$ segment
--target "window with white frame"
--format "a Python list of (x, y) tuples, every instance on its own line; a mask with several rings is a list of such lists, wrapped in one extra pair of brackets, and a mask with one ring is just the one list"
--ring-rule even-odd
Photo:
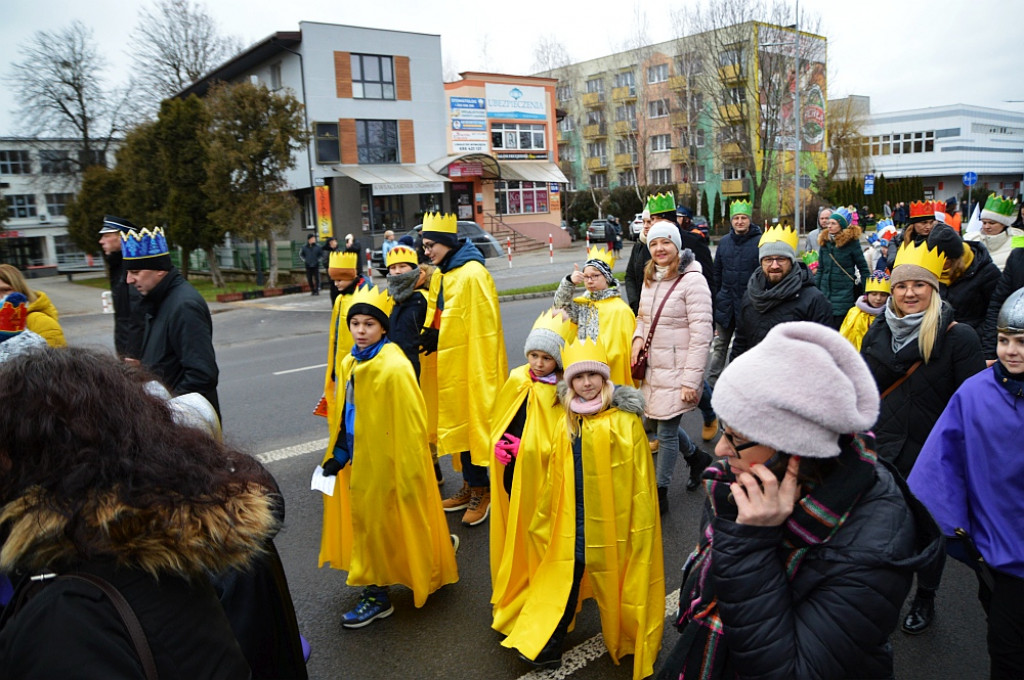
[(604, 83), (603, 78), (593, 78), (586, 81), (586, 93), (604, 93)]
[(270, 66), (270, 76), (271, 90), (274, 91), (281, 89), (282, 83), (281, 62), (276, 62)]
[(317, 163), (321, 164), (340, 163), (339, 131), (338, 123), (324, 123), (318, 122), (314, 123), (316, 158)]
[(602, 173), (589, 174), (589, 183), (592, 188), (607, 188), (607, 175)]
[(572, 156), (572, 146), (569, 144), (558, 144), (558, 157), (559, 161), (564, 161), (571, 160)]
[(607, 156), (607, 149), (606, 142), (600, 141), (602, 142), (592, 142), (587, 145), (587, 152), (588, 158), (600, 158), (605, 159)]
[(43, 175), (51, 175), (70, 174), (74, 169), (69, 150), (42, 150), (39, 152), (40, 162), (40, 170)]
[(684, 129), (680, 130), (680, 146), (685, 147), (703, 148), (705, 145), (705, 130), (698, 128), (693, 131), (692, 140), (688, 130)]
[(660, 99), (648, 102), (648, 114), (650, 118), (664, 117), (669, 115), (669, 99)]
[(671, 134), (660, 134), (658, 135), (652, 135), (650, 139), (651, 143), (651, 152), (658, 152), (669, 151), (671, 146)]
[(21, 218), (34, 217), (37, 215), (36, 202), (36, 198), (34, 194), (9, 194), (4, 196), (7, 204), (7, 216), (10, 218)]
[(733, 65), (740, 65), (742, 62), (742, 47), (736, 47), (724, 50), (719, 53), (719, 65), (723, 67)]
[(50, 216), (61, 216), (65, 214), (65, 210), (67, 205), (75, 195), (72, 193), (47, 193), (45, 196), (46, 199), (47, 211)]
[(647, 68), (647, 83), (652, 84), (659, 83), (667, 81), (669, 76), (669, 71), (668, 64), (658, 64)]
[(613, 82), (613, 87), (628, 87), (633, 88), (635, 85), (635, 78), (634, 73), (631, 69), (627, 71), (622, 71), (614, 75)]
[(739, 104), (746, 101), (746, 88), (742, 86), (728, 88), (724, 91), (723, 96), (724, 101), (728, 104)]
[(696, 52), (691, 52), (679, 58), (678, 63), (679, 73), (685, 75), (698, 75), (702, 74), (704, 69), (703, 64), (703, 56)]
[(631, 136), (626, 138), (616, 140), (616, 154), (636, 154), (637, 148), (637, 139)]
[(395, 82), (393, 70), (393, 61), (391, 56), (359, 54), (351, 54), (351, 70), (353, 98), (372, 99), (395, 99)]
[(545, 130), (545, 125), (513, 123), (494, 123), (491, 127), (492, 148), (500, 150), (529, 150), (546, 149)]
[(559, 131), (566, 132), (570, 132), (574, 130), (573, 120), (572, 116), (567, 115), (561, 119), (563, 120), (558, 121), (557, 126)]
[(685, 183), (704, 183), (706, 180), (706, 168), (702, 165), (691, 164), (681, 166), (682, 170), (682, 181)]
[(517, 181), (495, 182), (495, 197), (499, 207), (499, 212), (503, 214), (524, 214), (545, 213), (549, 212), (548, 191), (548, 186), (546, 182)]
[(632, 103), (616, 106), (615, 111), (615, 121), (626, 121), (635, 123), (636, 117), (636, 105)]
[(704, 100), (703, 93), (695, 93), (690, 98), (689, 103), (691, 115), (698, 115), (704, 110)]
[(727, 166), (729, 165), (723, 167), (723, 180), (735, 180), (744, 179), (747, 175), (746, 169), (739, 166)]
[(563, 85), (558, 85), (556, 88), (556, 96), (559, 101), (569, 101), (572, 97), (572, 88), (571, 84), (565, 84)]
[(650, 180), (652, 184), (671, 184), (672, 182), (671, 169), (653, 169), (650, 173)]
[(637, 184), (636, 179), (636, 174), (634, 169), (630, 169), (623, 172), (618, 173), (618, 183), (623, 186), (634, 186)]
[(25, 150), (0, 150), (0, 175), (12, 175), (31, 174), (31, 160), (29, 151)]
[(587, 125), (596, 125), (601, 124), (605, 122), (605, 115), (604, 111), (599, 109), (600, 110), (591, 110), (587, 112)]

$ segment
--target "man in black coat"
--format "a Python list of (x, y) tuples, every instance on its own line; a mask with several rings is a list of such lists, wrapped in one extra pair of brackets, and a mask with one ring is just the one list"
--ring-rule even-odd
[(751, 223), (750, 202), (734, 201), (730, 207), (732, 230), (719, 241), (714, 260), (712, 293), (714, 302), (715, 335), (712, 345), (712, 355), (707, 375), (708, 382), (713, 387), (726, 362), (727, 352), (734, 333), (741, 305), (750, 277), (759, 266), (758, 243), (763, 231), (758, 226)]
[(106, 214), (99, 232), (99, 243), (103, 251), (107, 264), (114, 311), (114, 338), (115, 350), (120, 357), (136, 359), (140, 357), (144, 326), (144, 320), (139, 310), (140, 296), (135, 288), (127, 284), (123, 267), (121, 231), (130, 229), (138, 231), (137, 227), (127, 220)]
[(132, 230), (122, 237), (127, 283), (135, 287), (143, 297), (140, 306), (145, 318), (145, 329), (139, 361), (143, 367), (155, 374), (174, 395), (197, 392), (208, 400), (220, 416), (217, 388), (219, 374), (212, 339), (212, 319), (206, 302), (172, 264), (162, 229), (156, 227), (151, 234), (147, 230), (142, 234)]
[(750, 277), (740, 308), (730, 356), (730, 362), (761, 341), (773, 327), (781, 323), (793, 321), (812, 321), (832, 327), (832, 305), (816, 286), (813, 277), (805, 264), (797, 259), (797, 233), (790, 227), (775, 226), (769, 229), (761, 239), (759, 250), (760, 265)]
[(311, 295), (315, 296), (319, 294), (321, 286), (320, 279), (320, 269), (324, 256), (323, 248), (317, 243), (315, 234), (309, 234), (307, 238), (307, 243), (300, 249), (300, 256), (304, 263), (306, 274), (306, 279), (311, 291)]

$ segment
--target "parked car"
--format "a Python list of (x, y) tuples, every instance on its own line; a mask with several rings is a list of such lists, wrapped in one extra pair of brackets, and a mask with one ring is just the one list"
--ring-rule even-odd
[[(587, 233), (589, 240), (593, 243), (606, 243), (605, 232), (606, 225), (609, 223), (607, 219), (594, 219), (587, 228)], [(621, 228), (617, 225), (613, 224), (617, 235), (621, 236)]]
[[(500, 257), (504, 252), (502, 246), (493, 235), (483, 230), (476, 222), (459, 220), (457, 224), (457, 233), (460, 240), (470, 239), (481, 252), (485, 258)], [(387, 270), (379, 246), (373, 250), (371, 257), (372, 265), (380, 276), (387, 276)], [(419, 224), (404, 234), (396, 235), (396, 241), (408, 234), (413, 237), (414, 242), (419, 243), (421, 230), (423, 225)]]
[(643, 222), (642, 213), (637, 213), (634, 219), (631, 223), (630, 230), (630, 238), (634, 241), (638, 241), (640, 233), (642, 232), (643, 226)]

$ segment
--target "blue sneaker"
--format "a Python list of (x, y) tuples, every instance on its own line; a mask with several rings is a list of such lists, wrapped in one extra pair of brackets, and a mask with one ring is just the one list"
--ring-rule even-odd
[(387, 588), (365, 588), (355, 608), (341, 616), (342, 627), (353, 629), (364, 627), (377, 619), (387, 618), (395, 611), (389, 599)]

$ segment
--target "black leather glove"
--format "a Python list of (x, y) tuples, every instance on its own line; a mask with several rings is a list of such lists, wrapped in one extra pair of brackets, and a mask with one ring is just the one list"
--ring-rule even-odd
[(423, 330), (420, 335), (420, 348), (423, 353), (428, 355), (437, 351), (438, 339), (439, 333), (437, 329), (429, 328)]
[(341, 470), (343, 466), (336, 458), (332, 457), (323, 463), (322, 468), (325, 476), (336, 476)]

